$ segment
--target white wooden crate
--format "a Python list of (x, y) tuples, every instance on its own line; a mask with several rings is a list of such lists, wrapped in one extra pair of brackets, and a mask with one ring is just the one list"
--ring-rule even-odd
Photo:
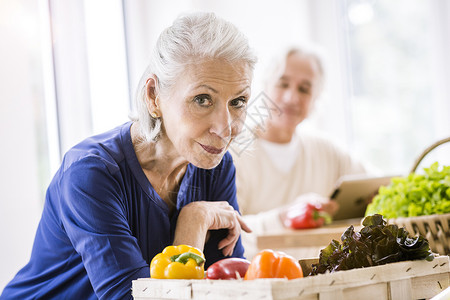
[[(450, 262), (448, 256), (438, 256), (433, 262), (421, 261), (410, 261), (394, 263), (380, 266), (343, 271), (291, 280), (279, 279), (261, 279), (248, 281), (240, 280), (167, 280), (144, 278), (133, 281), (133, 295), (135, 300), (162, 299), (209, 299), (213, 300), (222, 299), (307, 299), (333, 300), (348, 299), (372, 299), (381, 300), (424, 299), (431, 298), (450, 286)], [(305, 273), (309, 272), (308, 268), (314, 259), (300, 261)]]

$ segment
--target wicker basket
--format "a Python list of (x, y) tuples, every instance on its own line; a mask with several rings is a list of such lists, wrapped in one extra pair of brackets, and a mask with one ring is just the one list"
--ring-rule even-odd
[(404, 226), (410, 234), (420, 234), (426, 237), (429, 242), (430, 248), (434, 253), (438, 253), (442, 255), (450, 255), (450, 213), (448, 214), (441, 214), (413, 217), (398, 218), (389, 220), (390, 223), (393, 223), (399, 226)]
[[(429, 242), (431, 250), (442, 255), (450, 255), (450, 213), (446, 214), (439, 214), (423, 216), (398, 218), (389, 220), (390, 223), (393, 223), (399, 226), (404, 226), (410, 234), (420, 234), (426, 237)], [(434, 149), (439, 146), (450, 141), (450, 137), (438, 141), (426, 149), (424, 151), (415, 162), (410, 172), (415, 172), (420, 163), (425, 157), (429, 153)]]

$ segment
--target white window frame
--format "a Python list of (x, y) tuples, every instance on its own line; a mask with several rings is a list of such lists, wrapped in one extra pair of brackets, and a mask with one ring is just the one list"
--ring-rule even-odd
[[(54, 110), (56, 111), (59, 149), (54, 151), (60, 153), (60, 158), (69, 149), (77, 143), (91, 135), (103, 132), (129, 120), (130, 96), (128, 85), (128, 78), (122, 0), (69, 0), (65, 1), (49, 0), (53, 49), (53, 58), (55, 90)], [(50, 128), (48, 132), (55, 132), (55, 128)], [(49, 102), (48, 111), (53, 111)], [(51, 147), (56, 147), (53, 141)]]

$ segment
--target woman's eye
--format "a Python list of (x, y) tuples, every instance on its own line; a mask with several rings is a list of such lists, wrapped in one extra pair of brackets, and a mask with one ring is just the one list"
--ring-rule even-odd
[(238, 98), (231, 100), (230, 105), (233, 107), (238, 108), (242, 108), (246, 107), (247, 101), (247, 99), (243, 98)]
[(212, 101), (210, 96), (208, 95), (198, 95), (194, 97), (193, 101), (199, 105), (204, 107), (208, 107), (212, 105)]

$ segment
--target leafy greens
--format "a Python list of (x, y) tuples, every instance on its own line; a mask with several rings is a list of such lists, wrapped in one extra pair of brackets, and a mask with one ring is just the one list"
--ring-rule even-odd
[(328, 272), (381, 265), (400, 261), (425, 259), (431, 262), (434, 258), (434, 254), (430, 251), (428, 240), (422, 236), (410, 237), (408, 232), (403, 227), (401, 228), (394, 224), (388, 224), (380, 214), (365, 217), (363, 221), (363, 227), (359, 232), (355, 232), (352, 224), (341, 236), (342, 244), (338, 241), (334, 240), (325, 248), (321, 250), (318, 264), (313, 264), (311, 273), (308, 275), (316, 275)]
[(443, 166), (441, 169), (436, 161), (428, 168), (424, 168), (424, 174), (412, 173), (405, 177), (399, 177), (393, 178), (390, 186), (382, 186), (367, 208), (365, 215), (380, 214), (387, 218), (410, 217), (415, 216), (450, 213), (450, 166)]

